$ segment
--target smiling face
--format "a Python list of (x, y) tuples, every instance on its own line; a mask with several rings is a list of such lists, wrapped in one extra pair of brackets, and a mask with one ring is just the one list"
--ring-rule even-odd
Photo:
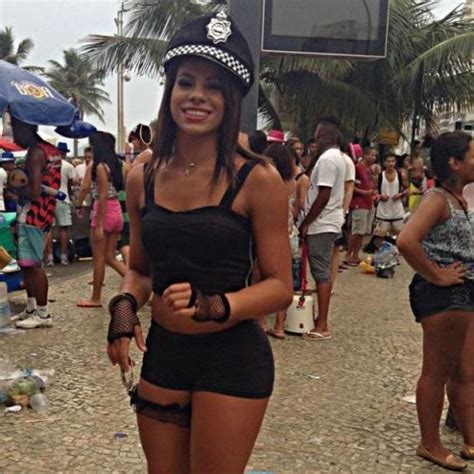
[(183, 60), (178, 70), (171, 97), (171, 114), (179, 132), (195, 136), (201, 136), (217, 134), (224, 117), (225, 109), (225, 103), (223, 91), (222, 69), (209, 61), (199, 58), (190, 58)]

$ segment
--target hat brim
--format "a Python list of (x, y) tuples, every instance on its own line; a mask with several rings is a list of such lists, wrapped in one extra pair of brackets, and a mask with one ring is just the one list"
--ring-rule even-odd
[(237, 78), (244, 89), (244, 95), (249, 91), (253, 83), (253, 76), (252, 71), (234, 56), (216, 47), (204, 45), (184, 45), (172, 49), (167, 52), (163, 62), (163, 66), (166, 71), (169, 66), (174, 60), (186, 57), (200, 57), (208, 60), (230, 72), (233, 76)]

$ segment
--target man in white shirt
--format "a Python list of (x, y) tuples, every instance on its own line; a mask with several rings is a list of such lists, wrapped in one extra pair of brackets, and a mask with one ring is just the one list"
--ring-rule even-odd
[[(86, 147), (84, 150), (84, 162), (76, 166), (74, 170), (74, 176), (73, 181), (75, 188), (75, 199), (77, 199), (79, 195), (80, 189), (85, 177), (88, 166), (92, 163), (93, 159), (93, 151), (91, 147)], [(90, 192), (84, 200), (83, 203), (76, 202), (76, 206), (81, 207), (85, 207), (89, 208), (91, 204), (91, 197)]]
[(307, 195), (305, 209), (305, 217), (300, 230), (301, 236), (307, 240), (309, 262), (312, 275), (317, 284), (318, 294), (318, 313), (314, 329), (302, 337), (310, 340), (327, 340), (332, 338), (328, 323), (328, 317), (332, 286), (331, 277), (331, 258), (335, 242), (341, 231), (344, 220), (344, 213), (343, 208), (345, 184), (347, 173), (347, 165), (340, 148), (342, 137), (338, 121), (332, 118), (327, 118), (320, 121), (315, 133), (315, 138), (320, 156), (311, 174), (309, 189)]
[(87, 146), (84, 150), (84, 162), (77, 165), (74, 170), (74, 185), (80, 186), (85, 175), (87, 167), (92, 161), (93, 157), (92, 148)]
[[(69, 264), (68, 255), (68, 247), (69, 235), (68, 228), (72, 225), (71, 202), (70, 198), (72, 191), (72, 186), (74, 174), (74, 166), (65, 159), (69, 150), (65, 142), (59, 142), (57, 148), (61, 153), (61, 180), (60, 191), (66, 194), (66, 199), (62, 201), (57, 200), (55, 214), (55, 222), (54, 226), (59, 228), (60, 247), (61, 249), (60, 264), (65, 266)], [(47, 257), (46, 266), (54, 266), (52, 236), (50, 232), (47, 244)]]

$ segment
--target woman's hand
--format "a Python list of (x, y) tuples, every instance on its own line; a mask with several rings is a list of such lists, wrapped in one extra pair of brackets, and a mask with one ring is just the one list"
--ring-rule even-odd
[(388, 195), (384, 194), (380, 194), (379, 197), (380, 197), (380, 201), (385, 202), (389, 201), (389, 199), (390, 199)]
[(76, 206), (75, 212), (78, 219), (83, 219), (85, 215), (84, 212), (84, 210), (82, 206)]
[(401, 199), (403, 197), (403, 193), (399, 193), (395, 194), (392, 198), (393, 201), (397, 201)]
[(100, 241), (104, 239), (104, 232), (103, 227), (98, 226), (98, 227), (95, 228), (94, 233), (94, 238), (96, 241)]
[[(114, 366), (118, 364), (125, 373), (130, 369), (131, 360), (129, 354), (130, 338), (126, 337), (122, 337), (113, 341), (114, 342), (108, 344), (107, 351), (108, 356), (111, 362)], [(142, 330), (140, 325), (135, 325), (134, 330), (134, 339), (139, 350), (144, 353), (147, 349), (145, 343)]]
[(189, 306), (192, 295), (192, 288), (190, 283), (180, 283), (171, 285), (164, 291), (162, 297), (163, 301), (177, 317), (178, 316), (192, 318), (196, 313), (196, 309), (194, 306), (190, 308)]
[(434, 263), (432, 264), (436, 266), (436, 272), (437, 276), (435, 281), (433, 281), (433, 284), (443, 287), (447, 287), (455, 285), (464, 283), (464, 278), (466, 271), (462, 264), (460, 262), (456, 262), (446, 267), (441, 267)]

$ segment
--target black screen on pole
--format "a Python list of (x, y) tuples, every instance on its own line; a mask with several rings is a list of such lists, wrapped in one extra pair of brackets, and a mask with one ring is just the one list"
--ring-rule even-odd
[(386, 56), (386, 48), (388, 28), (388, 0), (264, 0), (262, 50), (266, 52), (295, 54), (343, 56), (382, 57)]

